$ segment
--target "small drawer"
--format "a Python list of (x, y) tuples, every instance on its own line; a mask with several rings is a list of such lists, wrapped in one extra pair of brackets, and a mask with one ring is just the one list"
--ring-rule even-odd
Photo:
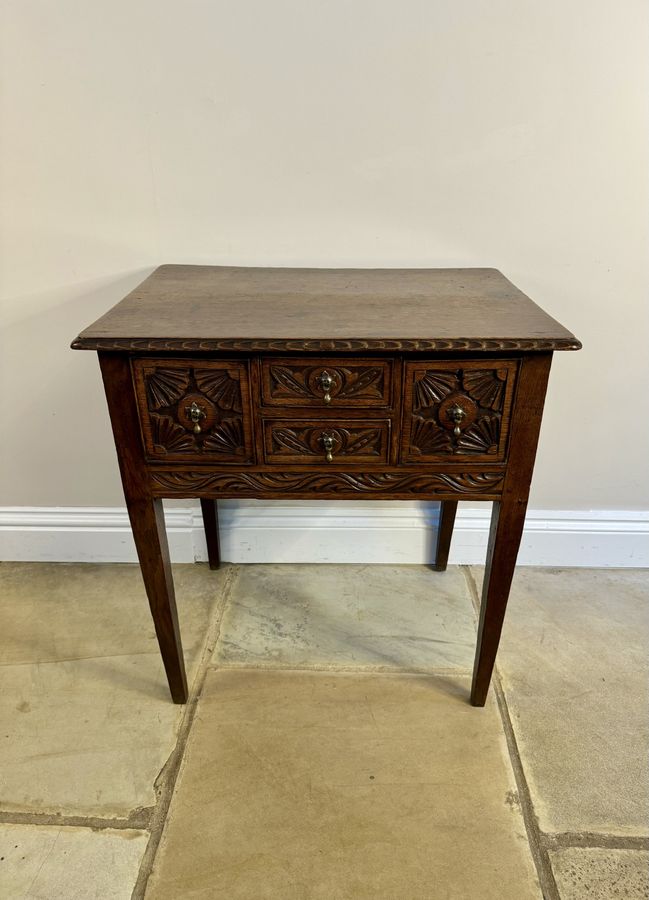
[(147, 456), (153, 459), (169, 461), (199, 461), (250, 464), (254, 462), (247, 363), (226, 360), (186, 360), (141, 358), (133, 361), (133, 372), (142, 431)]
[(338, 465), (350, 463), (387, 462), (390, 431), (390, 420), (293, 420), (267, 419), (263, 421), (264, 445), (266, 462), (271, 464)]
[(356, 359), (347, 361), (343, 359), (311, 359), (307, 361), (293, 358), (261, 359), (262, 398), (264, 405), (327, 408), (386, 408), (392, 405), (392, 360)]
[(406, 363), (404, 385), (404, 410), (401, 458), (403, 462), (413, 463), (471, 459), (497, 462), (505, 460), (512, 399), (518, 365), (514, 360), (477, 361), (471, 360), (454, 362), (434, 360)]

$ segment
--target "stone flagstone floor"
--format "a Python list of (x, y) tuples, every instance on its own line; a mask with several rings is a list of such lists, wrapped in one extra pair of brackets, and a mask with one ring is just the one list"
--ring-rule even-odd
[(225, 565), (216, 573), (201, 565), (173, 567), (193, 697), (185, 708), (171, 705), (137, 566), (1, 563), (0, 585), (0, 898), (91, 900), (212, 898), (256, 900), (464, 900), (569, 900), (649, 897), (649, 782), (647, 722), (649, 575), (647, 571), (519, 569), (514, 582), (493, 691), (483, 711), (467, 705), (481, 570), (453, 567), (443, 574), (418, 566)]

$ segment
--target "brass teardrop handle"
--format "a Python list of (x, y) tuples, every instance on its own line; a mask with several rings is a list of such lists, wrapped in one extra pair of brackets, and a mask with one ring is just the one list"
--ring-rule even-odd
[(330, 392), (332, 387), (333, 387), (334, 381), (333, 377), (325, 370), (319, 375), (318, 381), (324, 393), (324, 403), (331, 403), (331, 396)]
[(333, 451), (335, 443), (335, 439), (334, 435), (330, 434), (323, 433), (321, 437), (322, 442), (326, 453), (326, 462), (333, 462)]
[(466, 416), (466, 412), (460, 405), (456, 403), (447, 410), (448, 417), (454, 424), (453, 434), (457, 439), (461, 434), (461, 429), (460, 425)]
[(201, 428), (200, 421), (206, 417), (205, 413), (195, 401), (193, 401), (190, 406), (186, 407), (185, 411), (193, 424), (193, 432), (197, 434), (201, 433)]

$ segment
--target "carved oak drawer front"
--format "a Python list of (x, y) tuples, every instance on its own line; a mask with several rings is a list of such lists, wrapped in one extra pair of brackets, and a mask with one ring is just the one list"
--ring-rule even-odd
[(390, 424), (389, 420), (296, 420), (266, 419), (263, 423), (265, 458), (267, 463), (278, 464), (330, 465), (387, 461), (389, 444)]
[(505, 459), (512, 397), (518, 362), (497, 360), (492, 362), (480, 361), (458, 362), (421, 361), (407, 363), (405, 371), (404, 422), (402, 440), (402, 461), (409, 462), (475, 459), (479, 460), (500, 461)]
[(135, 359), (133, 367), (141, 424), (147, 456), (155, 459), (243, 463), (252, 463), (254, 459), (252, 442), (247, 364), (235, 361)]
[(348, 361), (343, 359), (315, 359), (307, 360), (286, 359), (264, 359), (261, 363), (263, 401), (266, 405), (327, 408), (344, 407), (389, 407), (392, 402), (392, 360), (357, 359)]

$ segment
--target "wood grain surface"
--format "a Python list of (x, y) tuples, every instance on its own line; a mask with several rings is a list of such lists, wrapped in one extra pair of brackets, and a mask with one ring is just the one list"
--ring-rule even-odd
[(256, 350), (296, 351), (421, 350), (479, 351), (580, 349), (579, 341), (495, 269), (329, 269), (251, 268), (163, 265), (105, 315), (80, 334), (72, 345), (74, 349), (163, 351)]

